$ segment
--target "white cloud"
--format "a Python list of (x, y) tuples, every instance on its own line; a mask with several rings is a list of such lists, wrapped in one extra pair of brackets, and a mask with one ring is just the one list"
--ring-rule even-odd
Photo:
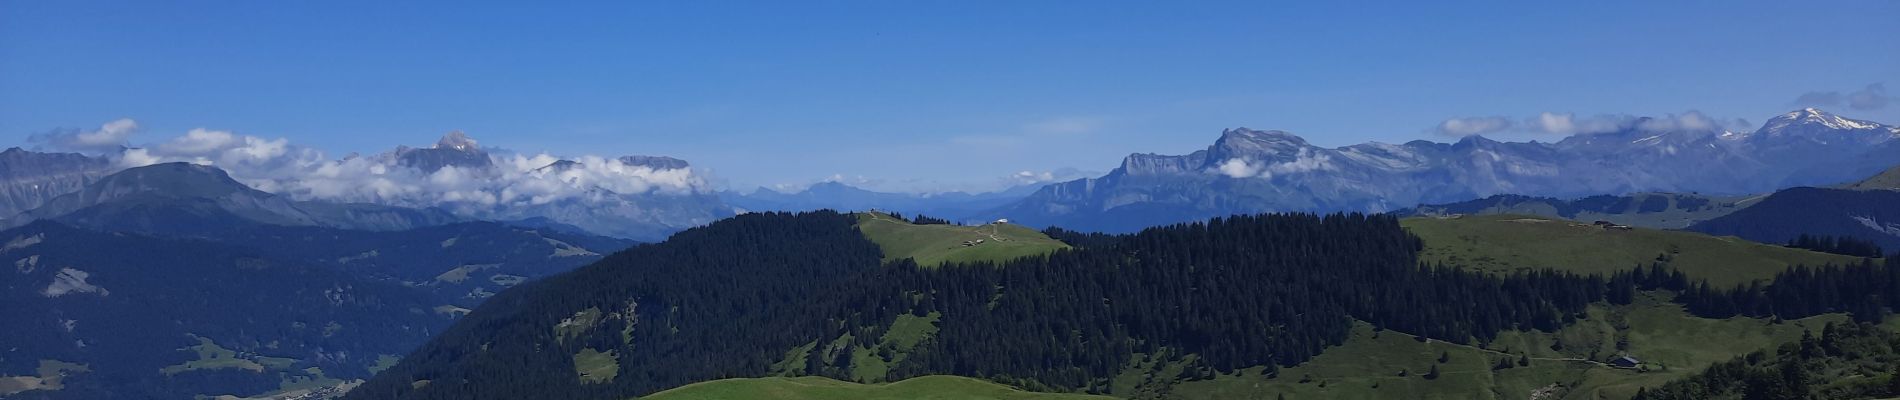
[(1059, 135), (1073, 135), (1090, 133), (1100, 128), (1103, 124), (1102, 119), (1090, 117), (1058, 117), (1026, 124), (1023, 128), (1025, 132), (1036, 134)]
[(1884, 82), (1869, 84), (1858, 90), (1845, 93), (1838, 91), (1813, 91), (1800, 95), (1791, 105), (1802, 107), (1814, 106), (1823, 107), (1829, 107), (1845, 105), (1853, 109), (1867, 111), (1883, 109), (1896, 98), (1887, 94)]
[(1276, 176), (1296, 175), (1315, 171), (1330, 170), (1335, 168), (1331, 161), (1330, 156), (1303, 148), (1293, 159), (1280, 162), (1271, 162), (1259, 161), (1243, 158), (1237, 158), (1224, 160), (1211, 171), (1232, 178), (1253, 178), (1270, 179)]
[(1236, 158), (1226, 160), (1219, 164), (1217, 168), (1218, 172), (1231, 178), (1244, 178), (1257, 176), (1261, 172), (1261, 168), (1248, 160)]
[(237, 139), (233, 134), (227, 131), (214, 131), (201, 128), (189, 130), (184, 136), (177, 137), (165, 143), (159, 145), (158, 148), (168, 153), (179, 154), (205, 154), (226, 147), (235, 143)]
[(1505, 117), (1452, 118), (1440, 123), (1433, 131), (1442, 135), (1457, 136), (1492, 133), (1540, 134), (1562, 136), (1610, 132), (1628, 129), (1638, 129), (1652, 131), (1677, 130), (1705, 130), (1742, 129), (1748, 125), (1747, 121), (1739, 119), (1727, 120), (1713, 118), (1697, 111), (1692, 110), (1679, 114), (1668, 114), (1657, 117), (1644, 118), (1628, 115), (1608, 114), (1584, 117), (1580, 117), (1572, 113), (1545, 112), (1514, 122)]
[(1302, 148), (1294, 160), (1273, 164), (1267, 168), (1268, 172), (1281, 175), (1302, 173), (1321, 170), (1328, 170), (1333, 168), (1330, 157), (1324, 154), (1316, 153), (1306, 148)]
[(90, 152), (103, 151), (114, 151), (124, 147), (130, 137), (138, 131), (139, 127), (134, 119), (122, 118), (102, 124), (100, 128), (91, 131), (73, 130), (61, 130), (30, 136), (28, 142), (41, 143), (60, 150)]
[(1887, 95), (1884, 83), (1874, 83), (1867, 86), (1861, 90), (1850, 93), (1846, 96), (1847, 105), (1851, 108), (1859, 110), (1876, 110), (1884, 108), (1894, 97)]
[(1442, 135), (1459, 137), (1492, 133), (1504, 131), (1512, 128), (1514, 124), (1509, 118), (1497, 116), (1489, 117), (1475, 117), (1453, 118), (1443, 121), (1435, 128), (1437, 133)]
[[(319, 150), (298, 146), (283, 138), (273, 139), (218, 130), (199, 128), (147, 147), (124, 149), (112, 155), (119, 166), (134, 167), (166, 162), (187, 162), (217, 166), (242, 182), (262, 190), (300, 199), (374, 203), (421, 207), (441, 207), (476, 215), (502, 207), (545, 204), (554, 202), (613, 200), (615, 195), (690, 195), (710, 192), (706, 177), (690, 167), (665, 169), (624, 163), (615, 158), (592, 155), (561, 157), (548, 154), (517, 154), (501, 150), (489, 155), (492, 168), (445, 167), (430, 173), (400, 164), (394, 152), (365, 157), (352, 155), (339, 159), (328, 158)], [(128, 124), (108, 124), (102, 131), (122, 132), (136, 126)], [(562, 160), (571, 161), (558, 168), (543, 168)]]
[(1722, 128), (1722, 124), (1696, 111), (1689, 111), (1682, 114), (1673, 114), (1641, 120), (1638, 124), (1639, 128), (1649, 131), (1662, 131), (1685, 130), (1697, 131), (1714, 130)]

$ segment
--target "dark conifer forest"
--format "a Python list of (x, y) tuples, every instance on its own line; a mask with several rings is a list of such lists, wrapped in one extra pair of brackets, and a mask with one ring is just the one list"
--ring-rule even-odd
[(1786, 243), (1788, 247), (1805, 249), (1822, 252), (1862, 257), (1871, 257), (1878, 258), (1885, 254), (1880, 246), (1873, 241), (1863, 240), (1848, 236), (1813, 235), (1802, 234)]
[[(393, 368), (350, 393), (348, 398), (623, 398), (708, 379), (767, 375), (786, 358), (804, 358), (804, 363), (779, 372), (848, 378), (850, 359), (809, 345), (849, 338), (855, 346), (879, 335), (900, 315), (940, 315), (939, 331), (890, 368), (886, 380), (938, 373), (975, 376), (1042, 389), (1102, 392), (1135, 354), (1198, 354), (1193, 370), (1206, 375), (1250, 367), (1298, 364), (1343, 341), (1356, 318), (1384, 328), (1460, 343), (1488, 341), (1504, 330), (1553, 330), (1575, 319), (1588, 303), (1603, 300), (1610, 286), (1603, 278), (1547, 272), (1494, 276), (1416, 262), (1421, 243), (1391, 216), (1350, 214), (1238, 216), (1148, 229), (1132, 235), (1090, 237), (1081, 248), (997, 264), (954, 264), (926, 269), (904, 259), (881, 265), (879, 249), (856, 231), (852, 215), (824, 212), (750, 214), (684, 232), (664, 243), (637, 246), (586, 268), (504, 292)], [(604, 383), (583, 383), (573, 375), (573, 356), (584, 348), (618, 355), (618, 375)]]

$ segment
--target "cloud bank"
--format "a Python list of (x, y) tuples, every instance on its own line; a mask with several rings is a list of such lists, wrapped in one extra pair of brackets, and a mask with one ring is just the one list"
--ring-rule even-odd
[(1895, 97), (1888, 95), (1884, 83), (1871, 83), (1860, 89), (1852, 92), (1828, 91), (1814, 91), (1802, 94), (1791, 105), (1802, 107), (1829, 107), (1845, 105), (1853, 109), (1867, 111), (1883, 109), (1894, 101)]
[(99, 129), (89, 131), (74, 129), (68, 129), (33, 135), (28, 138), (28, 142), (53, 148), (84, 152), (103, 152), (117, 150), (125, 146), (129, 138), (139, 130), (137, 122), (127, 117), (104, 123)]
[(1325, 154), (1315, 152), (1307, 148), (1302, 148), (1293, 159), (1279, 162), (1259, 161), (1247, 158), (1235, 158), (1224, 160), (1211, 171), (1232, 178), (1252, 178), (1271, 179), (1276, 176), (1291, 175), (1324, 170), (1331, 170), (1335, 168), (1331, 161), (1331, 157)]
[(57, 149), (102, 154), (124, 168), (171, 162), (185, 162), (219, 167), (241, 182), (261, 190), (304, 200), (375, 203), (416, 207), (439, 207), (474, 215), (490, 215), (498, 209), (570, 201), (619, 201), (623, 196), (704, 194), (711, 191), (707, 176), (690, 168), (595, 155), (561, 157), (549, 154), (520, 154), (503, 149), (461, 148), (438, 146), (422, 151), (459, 152), (488, 158), (490, 165), (452, 165), (432, 171), (424, 171), (402, 161), (403, 153), (391, 152), (368, 156), (327, 157), (322, 151), (293, 144), (286, 138), (269, 138), (201, 128), (150, 144), (129, 148), (127, 144), (138, 123), (123, 118), (91, 131), (60, 131), (36, 136), (37, 142)]
[(1650, 131), (1746, 129), (1749, 125), (1748, 121), (1740, 119), (1727, 120), (1710, 117), (1700, 112), (1692, 110), (1679, 114), (1668, 114), (1656, 117), (1640, 117), (1628, 115), (1601, 115), (1581, 117), (1571, 113), (1542, 112), (1537, 115), (1518, 119), (1499, 116), (1449, 118), (1431, 129), (1433, 133), (1444, 136), (1455, 137), (1501, 133), (1563, 136), (1609, 132), (1633, 129)]

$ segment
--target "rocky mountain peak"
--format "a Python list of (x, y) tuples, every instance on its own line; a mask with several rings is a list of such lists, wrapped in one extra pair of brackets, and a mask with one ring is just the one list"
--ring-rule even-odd
[(1284, 131), (1270, 130), (1265, 131), (1248, 129), (1243, 127), (1224, 130), (1221, 136), (1209, 150), (1210, 159), (1217, 161), (1233, 158), (1272, 159), (1287, 157), (1297, 154), (1301, 149), (1312, 147), (1307, 141), (1300, 137)]
[(448, 133), (438, 140), (433, 148), (438, 149), (449, 149), (466, 152), (474, 152), (479, 151), (478, 143), (474, 140), (468, 137), (463, 131), (457, 130)]
[(487, 153), (480, 148), (475, 140), (458, 130), (445, 134), (432, 148), (418, 149), (403, 146), (398, 148), (395, 153), (400, 165), (416, 168), (426, 173), (433, 173), (445, 167), (454, 167), (466, 169), (485, 169), (493, 165)]

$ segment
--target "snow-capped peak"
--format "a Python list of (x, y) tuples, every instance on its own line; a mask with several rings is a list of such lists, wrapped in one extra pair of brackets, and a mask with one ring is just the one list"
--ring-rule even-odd
[(439, 149), (451, 149), (464, 152), (471, 151), (478, 149), (477, 142), (469, 137), (462, 131), (456, 130), (445, 135), (435, 144), (434, 148)]
[(1882, 126), (1877, 123), (1850, 119), (1841, 117), (1816, 108), (1811, 107), (1790, 112), (1772, 119), (1765, 124), (1763, 130), (1773, 132), (1791, 126), (1798, 125), (1815, 124), (1832, 129), (1851, 130), (1857, 130), (1876, 129)]

